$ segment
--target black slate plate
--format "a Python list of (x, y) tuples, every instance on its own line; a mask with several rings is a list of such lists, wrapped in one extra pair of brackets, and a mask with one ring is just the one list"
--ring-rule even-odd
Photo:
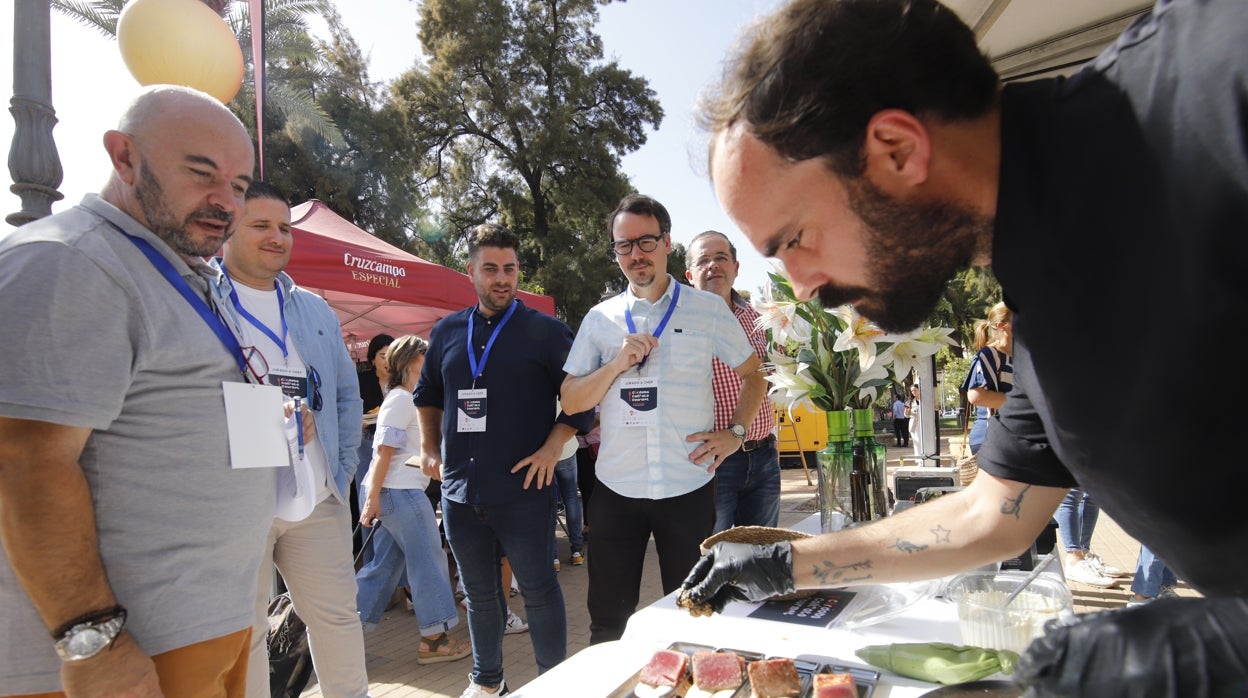
[(921, 698), (1017, 698), (1023, 695), (1023, 689), (1012, 682), (1001, 680), (981, 680), (944, 686), (924, 694)]

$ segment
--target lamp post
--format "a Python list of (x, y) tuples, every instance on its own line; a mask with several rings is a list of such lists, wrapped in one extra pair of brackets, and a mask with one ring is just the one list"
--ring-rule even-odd
[(51, 214), (51, 205), (64, 197), (57, 189), (62, 182), (63, 171), (52, 133), (57, 120), (51, 102), (50, 0), (15, 0), (13, 21), (13, 77), (14, 93), (10, 101), (10, 112), (16, 124), (8, 158), (8, 167), (13, 183), (9, 189), (21, 199), (22, 210), (6, 216), (6, 222), (16, 227)]

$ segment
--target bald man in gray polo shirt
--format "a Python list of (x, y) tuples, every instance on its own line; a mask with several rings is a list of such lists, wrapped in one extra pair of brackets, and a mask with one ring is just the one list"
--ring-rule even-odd
[(213, 326), (221, 321), (207, 302), (207, 279), (216, 275), (201, 258), (217, 253), (239, 213), (253, 170), (253, 148), (244, 126), (219, 101), (193, 90), (163, 86), (145, 90), (103, 140), (113, 170), (104, 190), (62, 213), (28, 224), (0, 239), (0, 323), (7, 333), (0, 354), (7, 375), (0, 383), (0, 617), (0, 689), (6, 695), (55, 692), (77, 695), (206, 695), (204, 687), (224, 686), (211, 695), (243, 696), (260, 545), (273, 519), (275, 498), (273, 470), (232, 468), (223, 382), (243, 382), (241, 350)]

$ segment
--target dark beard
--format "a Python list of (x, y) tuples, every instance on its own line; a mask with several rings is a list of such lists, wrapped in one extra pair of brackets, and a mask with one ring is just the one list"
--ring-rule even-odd
[(868, 229), (867, 249), (869, 289), (829, 286), (820, 287), (819, 298), (826, 308), (852, 302), (857, 310), (887, 332), (905, 332), (923, 325), (931, 315), (944, 291), (945, 285), (959, 270), (969, 266), (982, 233), (991, 230), (992, 221), (948, 200), (908, 204), (896, 201), (875, 187), (864, 177), (845, 181), (851, 208)]
[(150, 230), (169, 245), (176, 252), (185, 256), (208, 257), (217, 254), (221, 246), (215, 241), (195, 242), (186, 231), (187, 227), (196, 219), (209, 219), (225, 222), (227, 230), (226, 239), (231, 235), (233, 216), (227, 212), (212, 208), (193, 211), (180, 223), (164, 201), (163, 188), (146, 163), (141, 163), (139, 179), (135, 190), (139, 205)]

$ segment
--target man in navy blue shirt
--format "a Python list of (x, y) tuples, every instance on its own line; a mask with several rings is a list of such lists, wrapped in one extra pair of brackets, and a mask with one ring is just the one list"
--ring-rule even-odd
[(475, 657), (466, 696), (504, 694), (502, 651), (507, 598), (500, 576), (500, 556), (505, 554), (522, 589), (538, 671), (544, 672), (565, 659), (567, 630), (564, 600), (549, 554), (549, 535), (555, 524), (556, 494), (551, 482), (562, 446), (578, 431), (588, 431), (592, 424), (592, 411), (556, 419), (556, 401), (564, 376), (563, 365), (573, 340), (569, 326), (528, 307), (517, 299), (519, 237), (501, 225), (483, 224), (470, 233), (467, 272), (476, 287), (479, 304), (442, 319), (433, 328), (422, 374), (414, 393), (421, 426), (423, 470), (432, 477), (442, 479), (443, 525), (467, 593), (469, 628)]

